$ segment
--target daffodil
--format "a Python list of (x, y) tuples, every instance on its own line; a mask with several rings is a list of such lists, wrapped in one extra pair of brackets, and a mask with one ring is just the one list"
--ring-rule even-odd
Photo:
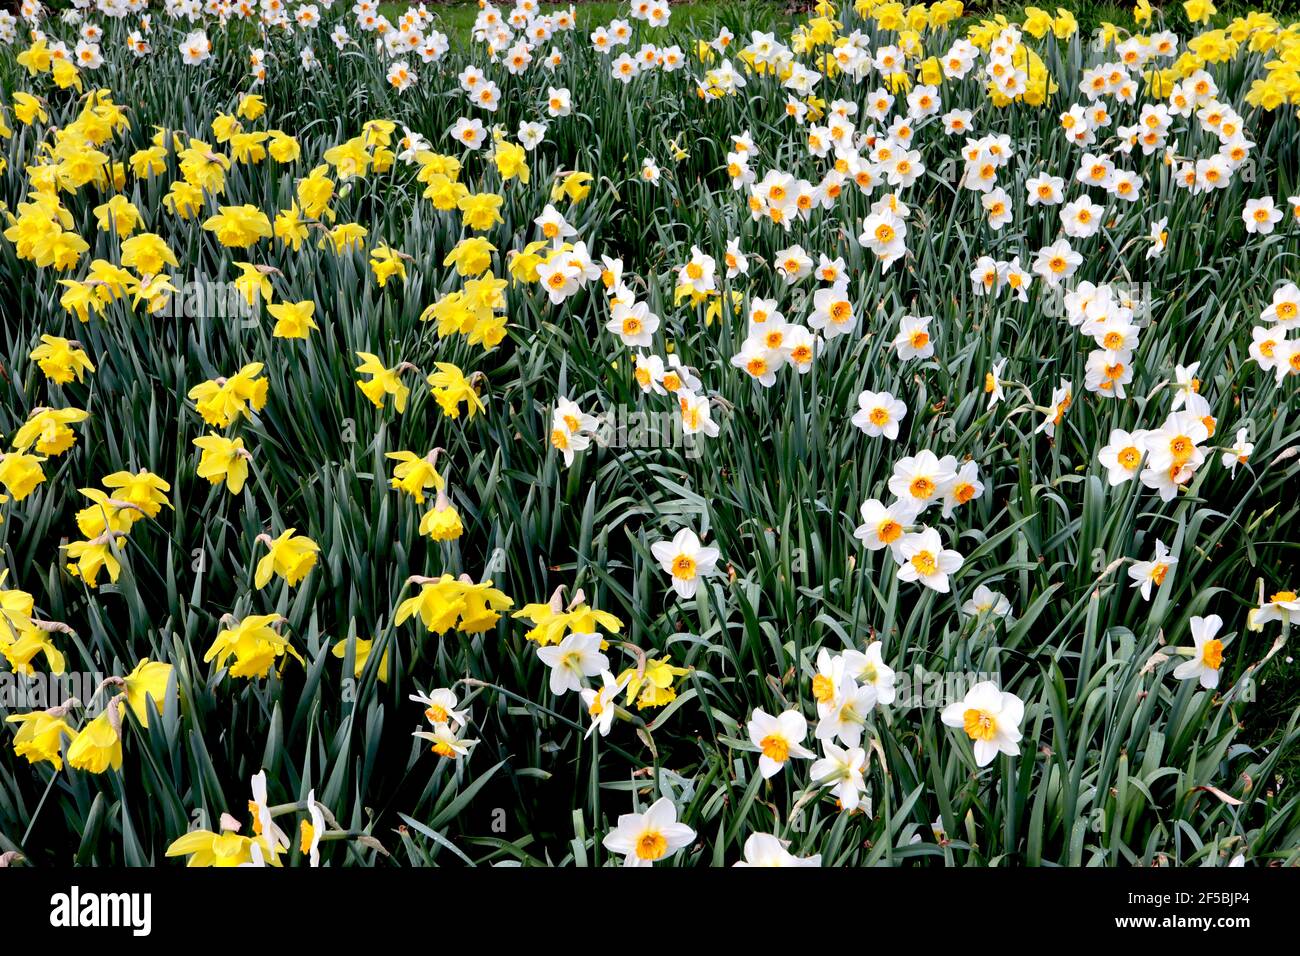
[(946, 726), (961, 728), (971, 740), (977, 765), (983, 767), (992, 762), (999, 752), (1013, 757), (1019, 755), (1019, 742), (1022, 736), (1019, 726), (1024, 714), (1024, 703), (1012, 693), (999, 691), (993, 682), (983, 681), (973, 685), (962, 700), (945, 706), (941, 714), (941, 720)]
[(259, 591), (268, 584), (273, 576), (280, 576), (288, 586), (292, 587), (298, 584), (316, 564), (319, 546), (309, 538), (296, 534), (296, 529), (290, 528), (274, 540), (266, 535), (259, 535), (258, 542), (267, 545), (268, 553), (259, 560), (256, 568), (254, 584)]
[(406, 278), (405, 258), (409, 258), (405, 254), (382, 243), (371, 250), (370, 265), (380, 288), (384, 288), (391, 277), (396, 276), (405, 282)]
[(443, 490), (439, 490), (434, 506), (422, 517), (419, 527), (419, 533), (428, 536), (436, 541), (451, 541), (460, 537), (464, 529), (459, 513)]
[(255, 849), (261, 849), (261, 855), (275, 866), (280, 865), (276, 855), (265, 852), (265, 842), (262, 838), (241, 836), (236, 830), (227, 829), (219, 833), (201, 829), (191, 831), (171, 843), (164, 854), (168, 857), (187, 856), (187, 867), (238, 867), (252, 864)]
[(390, 486), (411, 496), (417, 504), (423, 504), (425, 500), (425, 491), (430, 488), (440, 492), (445, 487), (445, 480), (437, 469), (437, 462), (441, 449), (435, 449), (422, 457), (405, 450), (386, 453), (386, 458), (397, 462), (390, 480)]
[(68, 559), (72, 562), (68, 566), (69, 571), (79, 578), (90, 588), (97, 588), (99, 571), (104, 570), (108, 575), (110, 582), (117, 582), (121, 572), (121, 564), (116, 542), (125, 532), (106, 529), (100, 535), (88, 540), (68, 543), (64, 548)]
[(314, 320), (315, 304), (310, 299), (294, 303), (285, 302), (268, 305), (268, 312), (277, 320), (272, 332), (273, 336), (279, 338), (293, 338), (306, 339), (311, 331), (319, 328)]
[(18, 724), (18, 729), (14, 741), (14, 752), (32, 763), (49, 762), (57, 772), (63, 768), (62, 747), (64, 741), (76, 739), (77, 731), (65, 720), (67, 709), (61, 706), (48, 710), (12, 715), (6, 718), (6, 722)]
[(21, 501), (35, 489), (37, 485), (46, 480), (40, 463), (46, 459), (20, 452), (0, 453), (0, 482), (14, 501)]
[(216, 434), (210, 434), (194, 439), (192, 443), (202, 451), (197, 471), (198, 476), (215, 485), (224, 482), (231, 494), (238, 495), (243, 489), (247, 479), (251, 455), (245, 448), (242, 438), (229, 439)]
[(602, 845), (611, 852), (623, 856), (625, 867), (644, 867), (667, 858), (690, 845), (695, 839), (695, 830), (677, 821), (676, 807), (668, 797), (660, 797), (646, 812), (619, 815), (616, 827), (603, 838)]
[(465, 404), (468, 418), (473, 419), (478, 412), (484, 411), (485, 407), (473, 384), (473, 376), (467, 378), (459, 367), (451, 363), (440, 362), (436, 363), (437, 371), (427, 376), (427, 382), (431, 386), (433, 395), (444, 415), (455, 420), (460, 414), (460, 402)]
[(82, 381), (86, 372), (94, 373), (95, 367), (84, 350), (78, 342), (57, 336), (46, 334), (41, 336), (41, 344), (32, 350), (29, 357), (36, 362), (44, 375), (52, 382), (62, 385), (77, 381)]
[(238, 620), (229, 619), (205, 654), (204, 663), (215, 662), (216, 668), (223, 668), (234, 659), (228, 670), (232, 677), (259, 678), (267, 676), (277, 661), (287, 655), (303, 663), (303, 659), (286, 638), (276, 628), (284, 623), (284, 618), (276, 614), (264, 615), (250, 615)]
[(437, 578), (415, 578), (412, 582), (420, 585), (419, 593), (399, 603), (394, 620), (400, 625), (413, 616), (418, 616), (428, 631), (441, 635), (453, 627), (472, 633), (482, 632), (495, 625), (502, 611), (507, 609), (513, 604), (512, 600), (488, 581), (477, 584), (467, 580), (457, 580), (447, 573)]
[(68, 764), (71, 768), (99, 774), (109, 769), (117, 770), (121, 768), (123, 759), (121, 729), (124, 706), (120, 698), (115, 696), (104, 711), (83, 727), (67, 749)]
[[(341, 660), (345, 659), (349, 646), (353, 648), (354, 660), (353, 676), (360, 679), (369, 658), (375, 640), (358, 638), (339, 640), (333, 645), (331, 653), (337, 658)], [(380, 681), (386, 683), (388, 679), (389, 669), (389, 653), (385, 651), (380, 661), (377, 676)]]
[(76, 434), (68, 425), (82, 422), (89, 418), (89, 414), (82, 409), (70, 408), (55, 409), (49, 408), (38, 408), (33, 410), (29, 418), (12, 437), (12, 445), (20, 454), (34, 447), (40, 455), (57, 456), (68, 450), (76, 441)]
[(402, 373), (415, 367), (406, 362), (388, 369), (377, 356), (371, 353), (357, 351), (357, 355), (363, 362), (354, 371), (371, 377), (367, 380), (357, 382), (358, 386), (376, 408), (383, 408), (386, 395), (392, 395), (394, 410), (400, 414), (405, 411), (406, 405), (410, 390), (401, 380)]
[(648, 659), (642, 671), (638, 672), (637, 668), (629, 668), (619, 675), (620, 681), (625, 683), (627, 691), (627, 701), (629, 706), (634, 700), (638, 710), (666, 705), (676, 699), (677, 693), (673, 686), (676, 679), (689, 673), (690, 668), (675, 666), (670, 663), (670, 654), (658, 659)]
[(142, 726), (148, 727), (151, 710), (161, 715), (167, 689), (173, 670), (173, 665), (166, 663), (143, 658), (123, 680), (124, 691), (127, 704)]
[(222, 246), (237, 248), (247, 248), (272, 235), (271, 223), (267, 216), (255, 206), (246, 204), (241, 206), (221, 206), (216, 214), (207, 219), (203, 224), (204, 229), (213, 233)]
[(115, 499), (128, 503), (150, 518), (157, 518), (163, 506), (172, 507), (166, 496), (171, 489), (170, 484), (160, 477), (144, 469), (134, 473), (125, 471), (115, 472), (105, 477), (102, 481), (103, 486), (113, 491)]

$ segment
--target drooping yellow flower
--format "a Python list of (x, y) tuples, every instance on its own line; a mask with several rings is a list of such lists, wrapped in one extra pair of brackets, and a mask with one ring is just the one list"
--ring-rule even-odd
[(586, 199), (590, 192), (593, 179), (592, 174), (580, 171), (573, 171), (562, 177), (552, 186), (551, 195), (551, 201), (556, 202), (563, 198), (576, 205)]
[(359, 373), (371, 376), (368, 380), (358, 381), (358, 386), (375, 407), (383, 408), (385, 395), (393, 395), (395, 411), (400, 414), (405, 410), (410, 388), (401, 382), (400, 375), (410, 367), (408, 363), (402, 363), (391, 368), (386, 368), (375, 354), (359, 351), (355, 354), (362, 359), (362, 364), (354, 370)]
[(1207, 24), (1217, 10), (1212, 0), (1187, 0), (1182, 5), (1191, 23)]
[(89, 539), (95, 539), (108, 532), (128, 533), (139, 512), (128, 504), (111, 498), (103, 491), (93, 488), (80, 489), (83, 495), (91, 500), (92, 504), (78, 511), (76, 515), (76, 522), (81, 533)]
[[(34, 611), (34, 599), (31, 594), (20, 589), (0, 587), (0, 645), (14, 642), (23, 633), (35, 626), (32, 618)], [(0, 571), (0, 585), (8, 574)]]
[(261, 117), (266, 112), (266, 104), (264, 98), (258, 94), (244, 94), (239, 100), (237, 108), (237, 114), (246, 120), (253, 121)]
[(647, 660), (643, 675), (638, 676), (635, 666), (626, 670), (617, 678), (620, 682), (627, 680), (627, 701), (630, 705), (635, 699), (638, 710), (653, 707), (663, 706), (675, 699), (677, 695), (672, 685), (675, 679), (688, 673), (690, 668), (673, 666), (669, 663), (670, 654), (661, 658)]
[(280, 130), (273, 130), (269, 132), (270, 138), (268, 149), (271, 156), (275, 161), (284, 164), (296, 161), (302, 153), (299, 143), (295, 138)]
[(133, 175), (140, 179), (144, 179), (160, 175), (165, 172), (167, 151), (163, 146), (155, 145), (135, 152), (131, 155), (129, 162)]
[(138, 209), (123, 196), (116, 195), (93, 209), (99, 230), (105, 232), (112, 230), (121, 238), (128, 238), (143, 221)]
[(485, 231), (504, 221), (500, 214), (500, 208), (503, 203), (503, 197), (492, 193), (466, 194), (458, 201), (457, 205), (461, 212), (465, 226), (476, 231)]
[(154, 661), (147, 658), (141, 660), (124, 680), (124, 690), (127, 703), (136, 718), (143, 726), (148, 727), (151, 708), (147, 705), (152, 700), (154, 710), (161, 715), (168, 685), (174, 667), (170, 664)]
[(419, 534), (426, 535), (436, 541), (448, 541), (458, 539), (463, 532), (463, 525), (459, 513), (444, 493), (440, 491), (432, 509), (423, 516), (419, 526)]
[(181, 180), (177, 180), (172, 183), (168, 193), (163, 200), (164, 206), (181, 219), (192, 219), (203, 209), (203, 190), (198, 186)]
[(433, 395), (447, 418), (457, 419), (460, 414), (459, 403), (464, 402), (467, 408), (467, 417), (471, 419), (479, 412), (486, 409), (470, 380), (466, 378), (461, 369), (452, 363), (438, 362), (436, 372), (427, 376), (427, 382), (431, 386)]
[(168, 857), (188, 856), (187, 867), (239, 867), (253, 862), (252, 848), (256, 844), (261, 851), (263, 860), (273, 866), (282, 866), (277, 854), (271, 851), (263, 836), (246, 837), (233, 830), (226, 829), (219, 834), (208, 830), (195, 830), (188, 832), (170, 844), (164, 854)]
[(59, 300), (60, 306), (69, 313), (75, 315), (80, 322), (87, 323), (92, 312), (97, 314), (102, 312), (106, 303), (97, 293), (97, 289), (90, 284), (67, 279), (60, 279), (58, 283), (66, 288)]
[(172, 507), (166, 496), (171, 489), (170, 484), (160, 477), (144, 469), (134, 473), (123, 471), (113, 473), (105, 477), (102, 482), (104, 486), (114, 491), (114, 498), (132, 504), (150, 518), (156, 518), (163, 506)]
[(260, 590), (269, 583), (273, 575), (279, 575), (289, 587), (297, 586), (316, 564), (319, 546), (308, 537), (295, 535), (296, 529), (290, 528), (273, 540), (268, 535), (259, 535), (258, 541), (267, 545), (268, 553), (258, 561), (255, 574), (255, 587)]
[[(67, 754), (69, 767), (97, 774), (102, 773), (111, 768), (118, 771), (122, 763), (122, 744), (120, 732), (120, 723), (124, 708), (119, 698), (114, 698), (106, 709), (83, 728), (69, 746)], [(115, 709), (116, 719), (111, 718)]]
[(46, 480), (40, 463), (46, 459), (23, 453), (13, 452), (0, 455), (0, 482), (15, 501), (20, 501), (32, 492), (38, 484)]
[(345, 181), (354, 177), (364, 178), (368, 173), (372, 160), (363, 137), (354, 138), (330, 148), (322, 156), (328, 164), (334, 168), (340, 181)]
[(436, 463), (440, 449), (436, 449), (425, 456), (418, 456), (413, 452), (405, 450), (387, 453), (386, 457), (399, 463), (394, 469), (394, 477), (389, 481), (392, 488), (400, 490), (413, 497), (417, 504), (423, 504), (425, 500), (424, 490), (430, 488), (441, 491), (446, 483), (437, 470)]
[(232, 677), (259, 678), (267, 676), (278, 658), (288, 655), (303, 663), (303, 659), (286, 638), (275, 629), (275, 625), (283, 623), (284, 618), (277, 614), (265, 615), (250, 615), (222, 629), (204, 656), (204, 663), (215, 661), (217, 668), (223, 668), (233, 658), (234, 662), (229, 671)]
[(380, 244), (372, 249), (370, 255), (370, 264), (378, 284), (382, 289), (391, 277), (396, 276), (406, 281), (406, 272), (404, 260), (408, 257), (403, 253), (384, 244)]
[(49, 456), (56, 456), (68, 450), (76, 441), (76, 434), (68, 425), (85, 421), (90, 416), (85, 410), (68, 407), (60, 409), (42, 408), (34, 409), (28, 420), (17, 430), (12, 439), (13, 448), (23, 453), (34, 446), (38, 453)]
[(1066, 40), (1078, 31), (1078, 22), (1070, 11), (1058, 7), (1052, 23), (1052, 30), (1057, 40)]
[(528, 604), (513, 614), (513, 618), (529, 620), (534, 626), (524, 635), (527, 639), (544, 646), (558, 643), (569, 633), (592, 634), (602, 629), (612, 634), (620, 633), (624, 623), (613, 614), (590, 607), (585, 601), (585, 596), (580, 589), (566, 610), (561, 599), (562, 590), (558, 588), (549, 603)]
[(306, 339), (311, 331), (319, 328), (313, 319), (315, 308), (315, 303), (309, 299), (294, 303), (287, 302), (268, 305), (268, 312), (277, 320), (272, 332), (273, 337)]
[(527, 160), (527, 153), (521, 145), (510, 143), (504, 140), (500, 140), (495, 144), (493, 156), (498, 171), (504, 182), (517, 177), (522, 183), (527, 184), (530, 178), (530, 172)]
[(52, 64), (52, 54), (44, 37), (38, 37), (31, 45), (16, 57), (18, 64), (24, 67), (33, 76), (50, 71)]
[(302, 244), (308, 237), (308, 226), (306, 221), (303, 217), (296, 201), (288, 208), (277, 213), (273, 226), (273, 231), (275, 238), (295, 252), (299, 250)]
[(97, 587), (99, 570), (106, 570), (111, 582), (116, 582), (120, 576), (121, 564), (114, 550), (114, 541), (125, 532), (107, 530), (98, 536), (89, 540), (69, 543), (64, 546), (67, 557), (74, 563), (68, 564), (68, 570), (83, 581), (90, 589)]
[(13, 107), (15, 115), (22, 124), (30, 126), (35, 122), (48, 123), (49, 116), (41, 100), (29, 93), (23, 92), (16, 92), (13, 96)]
[(499, 612), (512, 606), (513, 601), (501, 591), (492, 587), (491, 580), (476, 585), (468, 580), (458, 580), (446, 573), (437, 578), (413, 578), (420, 586), (420, 593), (399, 603), (394, 619), (399, 625), (417, 614), (428, 631), (441, 635), (453, 627), (471, 633), (479, 633), (495, 625), (500, 616)]
[(62, 385), (75, 381), (82, 381), (85, 373), (95, 371), (95, 367), (78, 342), (53, 335), (46, 334), (41, 336), (41, 344), (30, 353), (31, 360), (35, 361), (42, 372), (51, 382)]
[[(340, 660), (346, 659), (347, 648), (350, 642), (354, 648), (354, 678), (360, 678), (364, 670), (372, 649), (374, 641), (357, 637), (350, 640), (344, 639), (334, 644), (331, 653)], [(379, 680), (386, 683), (388, 679), (389, 653), (385, 651), (380, 661), (377, 675)]]
[(153, 233), (142, 233), (123, 242), (121, 248), (121, 262), (123, 266), (134, 269), (142, 275), (152, 275), (162, 272), (165, 266), (178, 267), (178, 262), (173, 252), (161, 237)]
[(29, 621), (28, 625), (18, 634), (17, 639), (9, 643), (0, 642), (0, 653), (8, 662), (14, 672), (30, 676), (35, 674), (33, 662), (38, 655), (42, 655), (52, 674), (58, 675), (65, 672), (66, 662), (63, 653), (54, 645), (51, 630), (33, 621)]
[(322, 218), (327, 212), (329, 204), (334, 194), (334, 182), (328, 177), (328, 166), (321, 165), (312, 169), (308, 176), (298, 182), (296, 193), (298, 203), (306, 216), (316, 219)]
[(220, 206), (217, 214), (207, 219), (203, 224), (204, 229), (213, 233), (223, 246), (238, 248), (247, 248), (272, 235), (271, 225), (268, 217), (255, 206), (246, 204), (239, 206)]
[(267, 378), (261, 374), (264, 367), (261, 362), (246, 363), (234, 376), (206, 381), (190, 389), (186, 396), (196, 403), (196, 409), (207, 424), (224, 428), (240, 417), (250, 417), (250, 410), (259, 411), (265, 407), (269, 387)]
[(26, 759), (31, 763), (50, 762), (56, 771), (61, 770), (63, 765), (61, 749), (64, 738), (75, 739), (77, 732), (66, 720), (63, 708), (13, 715), (6, 718), (6, 722), (20, 725), (14, 740), (14, 750), (17, 755)]
[(328, 231), (319, 243), (320, 248), (327, 248), (331, 247), (338, 256), (351, 250), (358, 250), (363, 246), (363, 242), (368, 233), (366, 228), (356, 223), (341, 223)]
[(459, 242), (443, 260), (443, 266), (454, 266), (458, 275), (465, 276), (478, 276), (491, 269), (491, 255), (496, 251), (496, 247), (483, 237), (467, 237)]
[(242, 491), (247, 478), (251, 455), (245, 448), (242, 438), (229, 439), (216, 434), (210, 434), (193, 439), (193, 444), (202, 450), (200, 461), (197, 471), (198, 476), (206, 479), (214, 485), (224, 481), (231, 494), (237, 495)]
[(231, 263), (240, 270), (240, 274), (233, 280), (233, 286), (250, 308), (255, 307), (259, 300), (270, 301), (273, 295), (273, 289), (269, 276), (279, 271), (272, 267), (246, 262)]

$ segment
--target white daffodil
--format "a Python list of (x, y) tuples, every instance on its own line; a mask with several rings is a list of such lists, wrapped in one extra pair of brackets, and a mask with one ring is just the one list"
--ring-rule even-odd
[(1237, 466), (1248, 462), (1254, 450), (1255, 445), (1247, 440), (1249, 430), (1246, 426), (1237, 430), (1234, 443), (1221, 456), (1221, 464), (1228, 469), (1234, 476)]
[(1252, 610), (1248, 616), (1248, 627), (1254, 631), (1262, 630), (1265, 624), (1276, 620), (1287, 626), (1291, 625), (1292, 615), (1300, 613), (1300, 598), (1295, 590), (1281, 590), (1273, 593), (1266, 601), (1263, 597), (1261, 584), (1260, 606)]
[(999, 691), (995, 683), (984, 681), (973, 685), (962, 700), (945, 706), (940, 718), (946, 726), (963, 729), (972, 742), (977, 766), (986, 767), (999, 752), (1012, 756), (1019, 755), (1019, 742), (1022, 736), (1019, 726), (1024, 714), (1024, 703), (1013, 694)]
[(308, 794), (306, 802), (309, 819), (301, 821), (300, 844), (300, 852), (309, 856), (310, 867), (320, 867), (320, 854), (319, 847), (322, 837), (327, 829), (326, 819), (323, 808), (316, 800), (314, 794), (314, 789), (310, 789)]
[(624, 866), (648, 866), (671, 855), (688, 846), (695, 838), (695, 830), (677, 821), (677, 812), (672, 800), (661, 796), (645, 813), (620, 814), (616, 827), (603, 838), (603, 846), (613, 853), (624, 855)]
[(734, 867), (821, 867), (821, 854), (803, 858), (796, 857), (787, 850), (787, 844), (773, 834), (755, 833), (748, 837), (743, 847), (744, 859), (733, 864)]
[(453, 690), (446, 688), (436, 688), (427, 694), (417, 693), (409, 695), (409, 700), (425, 705), (424, 715), (432, 725), (436, 725), (441, 723), (450, 725), (455, 729), (465, 726), (467, 722), (466, 711), (457, 711), (458, 697)]
[(904, 500), (897, 500), (886, 506), (876, 499), (868, 499), (861, 507), (860, 511), (862, 522), (853, 532), (855, 538), (861, 541), (869, 550), (876, 551), (887, 547), (896, 550), (901, 541), (907, 527), (916, 516), (916, 508)]
[(960, 552), (944, 548), (938, 530), (924, 526), (919, 532), (905, 534), (894, 554), (899, 566), (897, 573), (899, 580), (907, 582), (916, 581), (940, 593), (947, 593), (950, 589), (949, 576), (962, 568), (964, 560)]
[(422, 730), (413, 732), (413, 736), (430, 741), (432, 751), (441, 757), (449, 759), (456, 759), (468, 755), (471, 750), (479, 741), (459, 738), (448, 724), (437, 724), (431, 732)]
[(567, 634), (558, 644), (537, 648), (537, 654), (540, 660), (550, 668), (549, 687), (554, 695), (559, 696), (570, 691), (581, 691), (585, 684), (585, 679), (598, 675), (609, 669), (608, 657), (600, 650), (603, 638), (598, 634), (574, 633)]
[(601, 736), (606, 736), (610, 731), (616, 712), (615, 700), (626, 684), (626, 679), (620, 680), (607, 670), (601, 672), (602, 687), (598, 688), (585, 687), (580, 690), (580, 694), (591, 721), (585, 736), (589, 736), (598, 729)]
[(681, 598), (690, 598), (696, 594), (701, 578), (715, 574), (719, 552), (717, 548), (703, 546), (694, 531), (688, 528), (680, 529), (671, 541), (660, 541), (651, 546), (652, 555), (660, 564), (663, 570), (671, 575), (673, 588)]
[(251, 785), (253, 798), (249, 803), (249, 813), (253, 817), (255, 834), (263, 837), (272, 855), (277, 855), (292, 844), (290, 839), (279, 826), (274, 823), (267, 800), (267, 778), (265, 770), (261, 770), (251, 778)]
[(948, 454), (939, 459), (930, 450), (922, 450), (915, 455), (902, 458), (895, 465), (888, 483), (889, 491), (918, 514), (934, 503), (945, 498), (957, 473), (957, 460)]
[(788, 710), (776, 716), (767, 713), (761, 708), (755, 708), (747, 725), (750, 741), (760, 749), (759, 768), (763, 778), (768, 779), (780, 772), (791, 758), (809, 759), (816, 755), (801, 745), (807, 731), (807, 723), (802, 714), (795, 710)]
[(852, 423), (870, 437), (884, 437), (893, 441), (898, 438), (900, 421), (907, 415), (907, 405), (888, 392), (874, 392), (865, 390), (858, 395), (859, 410), (852, 416)]
[(1158, 587), (1163, 584), (1168, 574), (1177, 563), (1177, 559), (1170, 556), (1168, 548), (1163, 541), (1157, 539), (1155, 543), (1155, 555), (1151, 560), (1136, 562), (1127, 570), (1132, 583), (1131, 587), (1138, 587), (1143, 598), (1149, 602), (1153, 586)]
[(1005, 618), (1009, 616), (1011, 608), (1010, 602), (1004, 595), (981, 584), (976, 587), (971, 598), (962, 604), (961, 609), (962, 613), (972, 616), (980, 616), (986, 614)]
[(844, 749), (823, 738), (822, 745), (825, 756), (814, 762), (810, 769), (810, 779), (823, 788), (829, 788), (839, 801), (842, 811), (850, 811), (858, 809), (865, 787), (863, 773), (866, 763), (866, 752), (860, 747)]
[(1116, 428), (1111, 430), (1107, 443), (1098, 451), (1098, 461), (1106, 469), (1108, 485), (1114, 487), (1131, 480), (1138, 475), (1145, 456), (1145, 433), (1140, 430), (1131, 432)]
[(846, 672), (841, 678), (830, 704), (818, 704), (819, 718), (815, 731), (815, 737), (822, 741), (838, 739), (847, 747), (853, 748), (860, 745), (867, 714), (874, 708), (877, 702), (876, 688), (872, 685), (860, 685)]
[(863, 687), (874, 691), (877, 705), (891, 705), (896, 698), (896, 675), (894, 670), (883, 662), (883, 642), (874, 640), (864, 652), (853, 649), (845, 650), (842, 656), (844, 673)]
[(1223, 657), (1224, 643), (1215, 637), (1224, 623), (1219, 615), (1209, 615), (1205, 617), (1193, 616), (1189, 622), (1194, 645), (1190, 650), (1180, 649), (1180, 653), (1189, 655), (1189, 659), (1178, 664), (1173, 671), (1175, 679), (1184, 680), (1197, 679), (1203, 688), (1214, 689), (1218, 687)]

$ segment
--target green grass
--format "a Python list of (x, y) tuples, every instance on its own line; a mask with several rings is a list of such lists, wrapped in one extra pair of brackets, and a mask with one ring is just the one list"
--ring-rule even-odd
[[(786, 6), (774, 0), (747, 0), (741, 8), (732, 0), (688, 0), (673, 5), (668, 33), (675, 38), (693, 36), (714, 36), (719, 22), (744, 23), (754, 29), (770, 29), (773, 23), (790, 22)], [(467, 44), (480, 8), (477, 2), (445, 2), (428, 5), (439, 21), (438, 28), (455, 41)], [(627, 19), (628, 4), (603, 0), (584, 0), (574, 4), (579, 34), (584, 35), (616, 18)], [(382, 2), (380, 12), (394, 22), (408, 8), (407, 4), (396, 2)], [(510, 4), (497, 6), (504, 13), (508, 13)], [(543, 4), (544, 11), (552, 8)]]

